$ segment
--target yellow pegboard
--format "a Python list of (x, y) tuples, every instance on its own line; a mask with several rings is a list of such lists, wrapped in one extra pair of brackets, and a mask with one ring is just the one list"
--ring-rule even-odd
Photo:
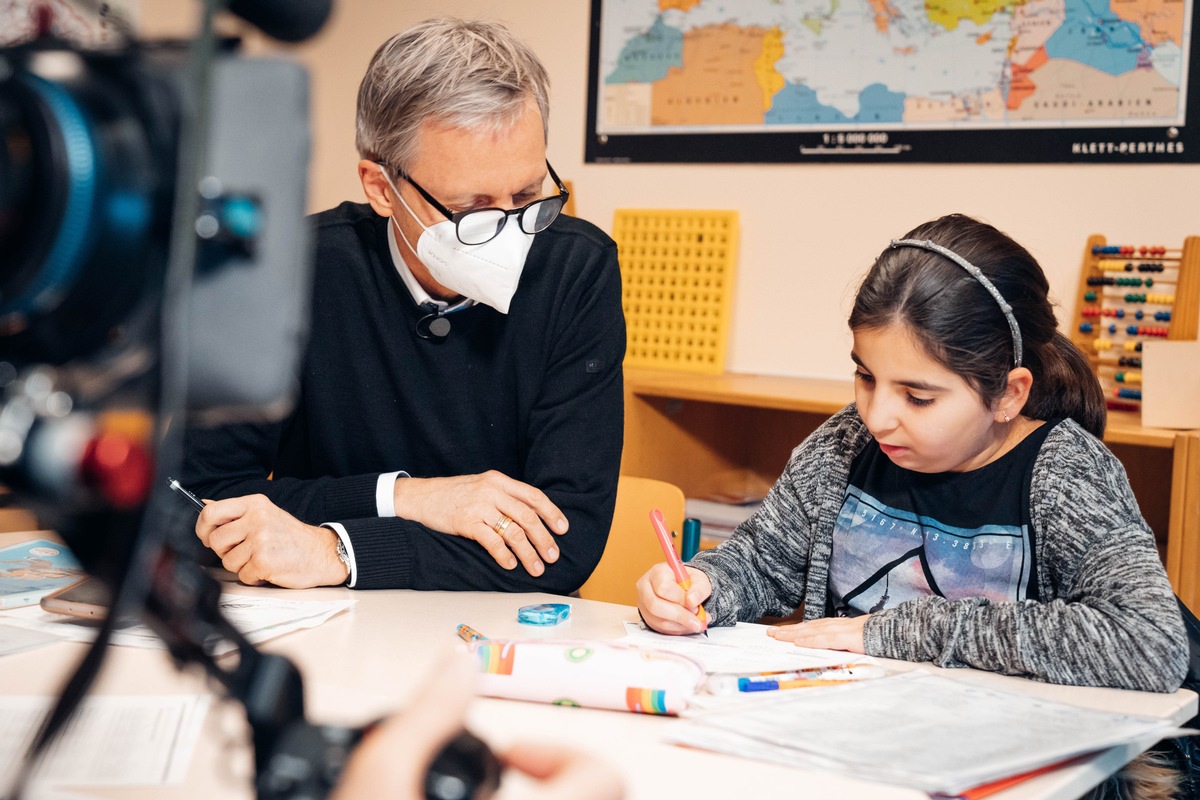
[(628, 342), (625, 364), (715, 374), (724, 371), (738, 240), (738, 213), (734, 211), (616, 209), (612, 236), (618, 245)]

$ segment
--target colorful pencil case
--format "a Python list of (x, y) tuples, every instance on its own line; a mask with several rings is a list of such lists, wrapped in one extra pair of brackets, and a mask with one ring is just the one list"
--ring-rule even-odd
[(478, 689), (485, 696), (581, 707), (622, 710), (638, 713), (677, 715), (703, 685), (705, 674), (699, 662), (679, 654), (597, 642), (553, 640), (489, 640), (472, 643), (472, 649), (478, 657), (482, 674)]

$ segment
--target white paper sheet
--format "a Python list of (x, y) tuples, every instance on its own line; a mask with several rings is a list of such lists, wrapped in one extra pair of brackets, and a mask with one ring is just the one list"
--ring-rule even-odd
[(684, 654), (698, 661), (708, 673), (746, 673), (855, 664), (867, 664), (878, 665), (878, 661), (870, 657), (838, 651), (804, 648), (769, 637), (766, 632), (770, 626), (750, 623), (738, 623), (734, 626), (708, 629), (709, 636), (669, 636), (649, 630), (636, 621), (626, 621), (625, 626), (626, 635), (620, 642), (639, 646)]
[(933, 794), (957, 795), (969, 788), (1079, 755), (1134, 741), (1152, 741), (1170, 734), (1175, 726), (1164, 720), (1084, 709), (1013, 692), (1005, 692), (918, 670), (875, 680), (775, 693), (775, 700), (702, 713), (672, 729), (668, 737), (677, 743), (774, 762), (829, 770), (911, 787)]
[[(182, 782), (187, 773), (209, 704), (209, 695), (176, 695), (168, 696), (91, 696), (84, 699), (77, 716), (43, 759), (35, 775), (36, 784), (44, 789), (47, 785), (157, 785)], [(0, 786), (7, 788), (15, 778), (25, 752), (53, 699), (46, 697), (0, 696)]]
[(0, 624), (0, 656), (9, 655), (34, 649), (60, 641), (58, 636), (51, 634), (10, 625)]
[[(251, 642), (256, 644), (292, 631), (319, 626), (336, 614), (353, 606), (354, 600), (333, 601), (296, 600), (272, 596), (222, 594), (219, 604), (227, 619)], [(4, 611), (0, 616), (1, 622), (75, 641), (91, 641), (96, 635), (96, 623), (45, 611), (37, 606)], [(161, 641), (148, 627), (137, 625), (115, 631), (111, 641), (114, 645), (164, 649)], [(214, 651), (218, 655), (231, 649), (227, 646)]]

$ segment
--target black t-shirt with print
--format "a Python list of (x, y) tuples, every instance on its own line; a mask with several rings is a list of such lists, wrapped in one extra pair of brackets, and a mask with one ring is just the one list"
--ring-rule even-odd
[(1029, 494), (1033, 467), (1043, 441), (1059, 419), (1042, 424), (1001, 458), (972, 471), (928, 474), (900, 468), (872, 441), (854, 460), (842, 508), (834, 528), (830, 578), (831, 615), (856, 616), (894, 607), (907, 600), (930, 595), (954, 599), (981, 596), (1000, 603), (1037, 598), (1034, 533), (1029, 514)]

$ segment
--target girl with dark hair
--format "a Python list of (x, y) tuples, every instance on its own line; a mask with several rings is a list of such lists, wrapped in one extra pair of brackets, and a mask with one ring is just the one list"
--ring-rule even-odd
[(1181, 686), (1189, 658), (1183, 622), (1155, 545), (1120, 463), (1099, 440), (1106, 416), (1101, 390), (1083, 355), (1057, 331), (1045, 275), (1029, 252), (994, 227), (957, 214), (922, 225), (884, 249), (860, 286), (851, 315), (856, 402), (831, 417), (798, 447), (758, 512), (719, 547), (699, 554), (687, 565), (692, 587), (684, 593), (665, 564), (656, 565), (638, 581), (639, 607), (648, 625), (667, 634), (700, 632), (699, 605), (714, 626), (803, 611), (803, 623), (771, 627), (770, 636), (802, 646), (837, 649), (952, 667), (969, 667), (1052, 682), (1169, 692)]

